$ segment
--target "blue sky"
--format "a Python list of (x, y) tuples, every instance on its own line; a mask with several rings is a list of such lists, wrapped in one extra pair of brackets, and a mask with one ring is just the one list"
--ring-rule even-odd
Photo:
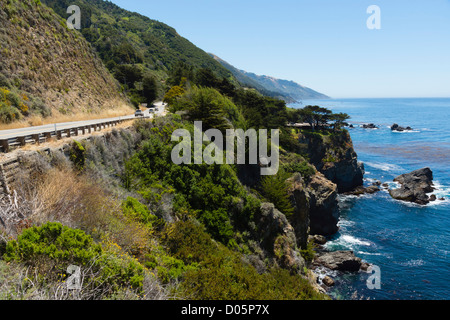
[[(139, 13), (172, 26), (183, 36), (205, 51), (214, 53), (238, 68), (251, 72), (292, 80), (335, 98), (366, 97), (450, 97), (450, 0), (276, 0), (116, 0), (112, 0), (121, 7)], [(370, 5), (378, 5), (381, 10), (381, 30), (369, 30), (365, 24), (370, 15), (366, 11)]]

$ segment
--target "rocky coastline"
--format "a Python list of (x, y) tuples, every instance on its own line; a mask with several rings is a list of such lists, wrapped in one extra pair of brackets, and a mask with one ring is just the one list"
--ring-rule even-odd
[[(366, 271), (369, 265), (351, 251), (337, 251), (333, 252), (326, 250), (324, 246), (329, 238), (339, 231), (338, 223), (340, 215), (338, 204), (338, 194), (355, 194), (374, 193), (380, 191), (381, 182), (377, 182), (368, 187), (363, 187), (364, 168), (363, 164), (359, 162), (350, 136), (346, 130), (338, 135), (333, 136), (309, 135), (301, 135), (299, 140), (306, 148), (310, 163), (314, 165), (317, 171), (313, 176), (305, 177), (299, 173), (295, 174), (288, 180), (291, 186), (289, 195), (294, 208), (294, 213), (289, 219), (290, 226), (283, 229), (294, 232), (297, 247), (304, 249), (308, 247), (314, 247), (314, 258), (310, 261), (302, 261), (308, 269), (312, 280), (321, 291), (325, 291), (334, 285), (334, 280), (330, 276), (322, 277), (316, 272), (317, 268), (323, 268), (340, 273)], [(288, 261), (296, 261), (298, 257), (291, 255)]]

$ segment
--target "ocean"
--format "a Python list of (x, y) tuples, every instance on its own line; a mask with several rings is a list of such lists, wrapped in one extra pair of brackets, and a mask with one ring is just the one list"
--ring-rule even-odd
[[(341, 215), (339, 224), (340, 230), (325, 246), (330, 250), (353, 250), (356, 255), (371, 264), (378, 266), (381, 272), (381, 289), (369, 289), (366, 282), (370, 275), (365, 272), (341, 275), (331, 274), (337, 283), (329, 292), (335, 299), (408, 300), (435, 300), (450, 299), (450, 171), (450, 98), (440, 98), (414, 99), (352, 99), (330, 100), (306, 100), (299, 104), (289, 106), (299, 108), (308, 105), (318, 105), (329, 108), (335, 112), (346, 112), (352, 117), (349, 121), (354, 127), (349, 129), (359, 161), (365, 164), (365, 186), (377, 180), (395, 187), (393, 180), (398, 175), (428, 166), (433, 171), (437, 197), (446, 199), (423, 206), (397, 201), (391, 198), (386, 190), (372, 195), (357, 196), (339, 196)], [(403, 127), (412, 126), (412, 131), (400, 133), (391, 131), (389, 127), (395, 123)], [(364, 129), (359, 126), (366, 123), (373, 123), (380, 129)]]

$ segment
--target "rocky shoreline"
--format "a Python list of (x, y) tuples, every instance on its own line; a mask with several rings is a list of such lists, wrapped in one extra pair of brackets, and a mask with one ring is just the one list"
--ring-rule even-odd
[[(316, 174), (307, 178), (298, 173), (289, 179), (291, 187), (290, 198), (295, 209), (294, 214), (289, 220), (296, 238), (298, 247), (303, 249), (312, 243), (314, 247), (314, 257), (312, 261), (304, 262), (310, 276), (311, 281), (319, 291), (324, 292), (334, 285), (335, 280), (329, 276), (323, 277), (317, 272), (318, 268), (322, 268), (339, 273), (366, 271), (369, 265), (351, 251), (336, 251), (332, 252), (325, 249), (327, 238), (332, 236), (339, 231), (338, 223), (340, 216), (338, 201), (338, 194), (357, 194), (374, 193), (380, 191), (381, 181), (367, 187), (363, 186), (365, 169), (363, 164), (359, 162), (349, 133), (344, 132), (337, 136), (304, 135), (298, 140), (306, 146), (310, 162), (317, 170)], [(298, 258), (292, 254), (288, 261), (294, 261)], [(284, 227), (286, 231), (291, 229)]]

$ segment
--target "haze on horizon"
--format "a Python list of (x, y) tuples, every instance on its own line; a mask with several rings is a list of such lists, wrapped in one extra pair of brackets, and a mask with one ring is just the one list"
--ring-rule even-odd
[[(111, 0), (116, 4), (125, 9), (139, 13), (172, 26), (183, 36), (205, 51), (213, 53), (238, 68), (261, 75), (266, 75), (297, 82), (334, 98), (419, 97), (450, 97), (450, 0), (425, 1), (421, 0), (369, 0), (358, 1), (350, 0), (282, 0), (275, 2), (268, 0), (225, 0), (167, 0), (163, 1)], [(370, 15), (366, 10), (372, 4), (381, 8), (381, 30), (368, 30), (366, 23)]]

